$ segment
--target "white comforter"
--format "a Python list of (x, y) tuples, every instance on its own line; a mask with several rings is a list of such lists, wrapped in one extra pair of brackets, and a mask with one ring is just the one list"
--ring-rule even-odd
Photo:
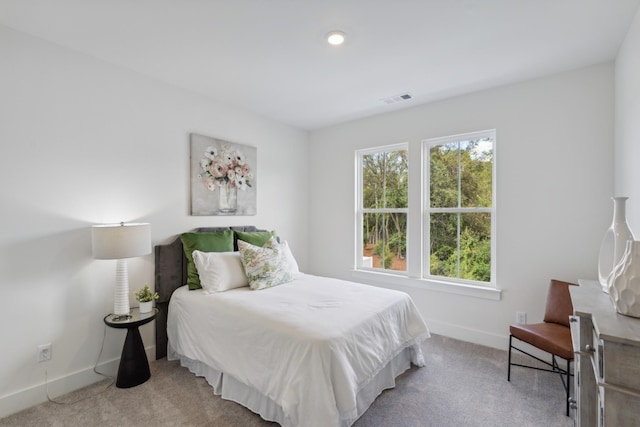
[(350, 425), (358, 416), (357, 393), (390, 361), (407, 347), (411, 347), (411, 362), (418, 366), (425, 366), (420, 343), (429, 337), (428, 329), (410, 297), (406, 293), (333, 279), (302, 274), (296, 281), (257, 292), (244, 288), (206, 295), (201, 291), (188, 291), (185, 286), (175, 291), (170, 303), (167, 329), (170, 346), (177, 354), (199, 361), (236, 379), (266, 396), (282, 408), (289, 426), (340, 426), (346, 419)]

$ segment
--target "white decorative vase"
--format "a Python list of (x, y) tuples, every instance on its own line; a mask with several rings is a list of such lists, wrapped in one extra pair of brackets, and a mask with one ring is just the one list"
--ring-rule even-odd
[(617, 312), (624, 315), (635, 317), (640, 317), (640, 241), (629, 240), (626, 245), (626, 249), (620, 261), (614, 268), (609, 281), (609, 294)]
[(140, 302), (139, 305), (139, 312), (142, 313), (148, 313), (152, 311), (153, 303), (153, 301), (148, 301), (146, 302)]
[(608, 292), (608, 286), (609, 278), (614, 268), (619, 262), (625, 250), (627, 240), (634, 240), (633, 234), (626, 220), (625, 205), (628, 197), (612, 197), (614, 204), (614, 211), (612, 224), (605, 233), (600, 248), (598, 264), (598, 275), (600, 283), (604, 292)]

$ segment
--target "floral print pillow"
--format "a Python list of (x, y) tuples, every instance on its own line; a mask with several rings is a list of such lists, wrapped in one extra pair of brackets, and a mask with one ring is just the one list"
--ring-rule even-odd
[(256, 290), (264, 289), (292, 281), (294, 277), (291, 271), (290, 265), (281, 246), (277, 241), (275, 237), (272, 236), (263, 247), (256, 246), (238, 239), (238, 247), (242, 263), (251, 289)]

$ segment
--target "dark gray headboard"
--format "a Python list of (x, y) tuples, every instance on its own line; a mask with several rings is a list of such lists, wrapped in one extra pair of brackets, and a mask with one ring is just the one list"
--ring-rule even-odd
[[(160, 298), (156, 302), (156, 306), (159, 310), (156, 320), (156, 359), (166, 357), (168, 340), (166, 327), (167, 323), (168, 306), (172, 293), (187, 282), (187, 261), (183, 249), (181, 238), (178, 236), (169, 244), (155, 246), (155, 289), (159, 294)], [(193, 232), (220, 232), (231, 229), (237, 231), (266, 231), (258, 229), (254, 226), (234, 226), (230, 227), (212, 227), (198, 228)], [(234, 249), (237, 250), (237, 243), (234, 235)]]

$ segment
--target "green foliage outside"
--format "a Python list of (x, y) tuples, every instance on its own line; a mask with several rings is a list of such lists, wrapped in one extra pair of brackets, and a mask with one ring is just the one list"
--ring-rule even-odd
[[(430, 202), (432, 208), (462, 208), (462, 212), (435, 212), (430, 214), (430, 273), (433, 275), (487, 282), (491, 280), (491, 215), (485, 212), (465, 212), (465, 209), (492, 207), (492, 145), (486, 145), (487, 140), (474, 140), (433, 146), (430, 151)], [(481, 147), (487, 147), (486, 151), (481, 151)]]
[[(397, 151), (381, 152), (363, 156), (362, 160), (363, 184), (363, 207), (367, 209), (403, 209), (408, 207), (408, 163), (406, 150), (395, 150)], [(401, 259), (406, 258), (406, 214), (402, 212), (369, 212), (364, 215), (363, 222), (363, 244), (375, 246), (374, 253), (381, 257), (382, 268), (391, 269), (394, 258)]]
[(380, 257), (382, 264), (381, 268), (386, 269), (391, 269), (394, 255), (390, 248), (389, 243), (385, 244), (383, 240), (379, 240), (375, 247), (374, 253)]
[[(431, 275), (487, 282), (491, 280), (491, 214), (487, 212), (478, 212), (476, 208), (492, 208), (492, 183), (493, 153), (491, 141), (483, 139), (432, 146), (430, 150), (430, 206), (437, 211), (430, 214), (430, 237), (429, 258)], [(365, 247), (373, 245), (375, 254), (381, 257), (382, 268), (391, 269), (393, 259), (406, 259), (407, 213), (392, 211), (408, 207), (408, 166), (406, 149), (365, 155), (362, 159), (363, 187), (363, 208), (368, 209), (384, 209), (386, 212), (366, 212), (363, 218), (363, 243)], [(452, 213), (446, 209), (458, 209)]]

